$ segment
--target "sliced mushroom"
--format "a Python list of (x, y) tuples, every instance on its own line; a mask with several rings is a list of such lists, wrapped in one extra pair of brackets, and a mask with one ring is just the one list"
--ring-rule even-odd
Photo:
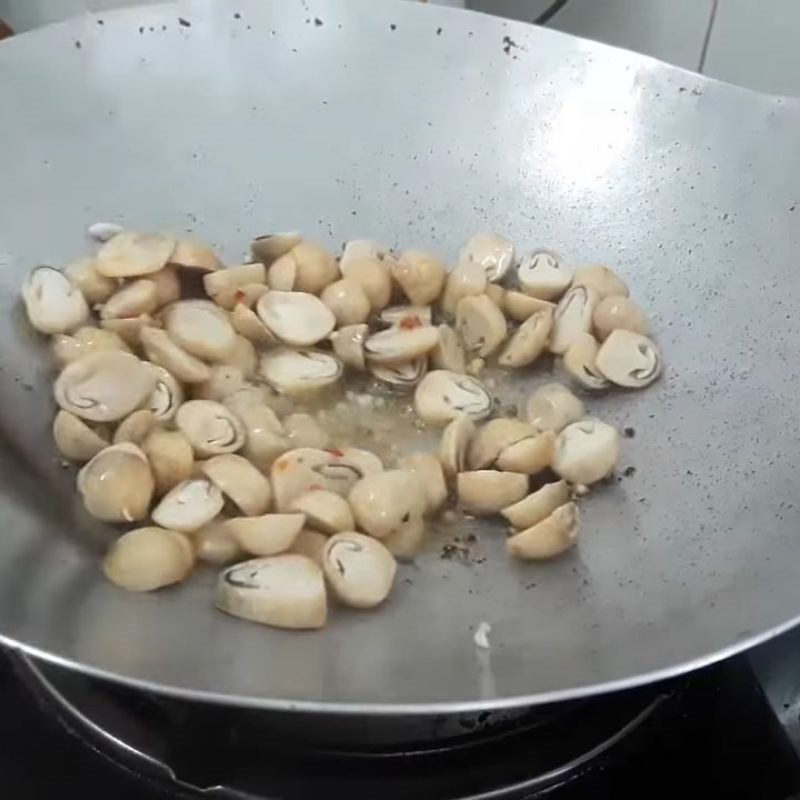
[(499, 454), (496, 461), (496, 467), (501, 470), (534, 475), (549, 467), (553, 459), (556, 436), (554, 432), (548, 431), (533, 437), (528, 437), (507, 446)]
[(548, 383), (538, 388), (531, 396), (526, 404), (525, 415), (528, 421), (541, 432), (550, 431), (560, 432), (568, 425), (581, 419), (585, 413), (584, 403), (566, 387), (558, 383)]
[(169, 259), (170, 263), (182, 268), (206, 272), (218, 270), (223, 266), (221, 262), (211, 246), (199, 240), (190, 238), (183, 238), (177, 241), (175, 248)]
[(285, 552), (290, 548), (304, 524), (305, 518), (301, 513), (276, 513), (257, 516), (242, 517), (227, 520), (223, 525), (247, 554), (259, 556), (270, 556)]
[(369, 331), (368, 324), (358, 324), (344, 327), (332, 333), (330, 338), (335, 355), (348, 367), (360, 371), (366, 371), (366, 363), (364, 347)]
[(427, 372), (427, 359), (423, 357), (410, 361), (391, 364), (384, 364), (370, 363), (369, 372), (375, 379), (401, 393), (409, 391), (418, 385)]
[(626, 283), (609, 267), (601, 265), (592, 265), (576, 270), (572, 282), (572, 286), (584, 286), (593, 290), (600, 299), (614, 295), (629, 296), (629, 289)]
[(315, 393), (337, 382), (343, 374), (342, 364), (333, 355), (317, 350), (293, 350), (285, 348), (277, 348), (263, 355), (260, 364), (260, 374), (278, 391), (287, 395), (294, 396)]
[(442, 508), (446, 501), (448, 492), (442, 465), (439, 459), (431, 453), (412, 453), (398, 460), (398, 468), (415, 473), (422, 488), (426, 503), (425, 514), (434, 515)]
[(286, 255), (295, 261), (296, 267), (296, 280), (293, 289), (296, 291), (309, 293), (317, 295), (327, 286), (337, 280), (340, 276), (339, 268), (335, 258), (326, 249), (315, 243), (306, 241), (301, 241)]
[(474, 357), (486, 358), (497, 350), (505, 339), (507, 334), (507, 324), (502, 312), (486, 295), (482, 295), (465, 297), (458, 302), (456, 310), (456, 327), (468, 355)]
[(461, 250), (459, 256), (459, 264), (468, 263), (476, 264), (482, 268), (489, 282), (500, 282), (509, 270), (514, 260), (514, 246), (512, 242), (496, 233), (482, 232), (471, 237)]
[(142, 443), (141, 448), (148, 458), (155, 482), (155, 491), (157, 496), (162, 496), (179, 484), (188, 480), (192, 476), (194, 461), (194, 454), (191, 444), (185, 435), (178, 431), (169, 431), (161, 429), (154, 429)]
[(59, 334), (52, 337), (52, 353), (57, 363), (62, 367), (67, 364), (87, 354), (108, 351), (115, 351), (130, 352), (128, 346), (122, 338), (114, 332), (92, 327), (87, 326), (77, 329), (73, 335)]
[(435, 348), (431, 351), (430, 356), (431, 365), (436, 369), (462, 374), (466, 372), (466, 356), (463, 344), (458, 334), (448, 325), (442, 324), (437, 327), (439, 340)]
[(648, 386), (660, 376), (663, 366), (662, 356), (656, 344), (648, 338), (632, 331), (617, 329), (610, 334), (598, 351), (595, 362), (597, 368), (602, 375), (617, 385), (629, 388), (642, 388)]
[(396, 559), (403, 560), (410, 560), (417, 556), (422, 548), (425, 538), (426, 527), (424, 519), (418, 516), (414, 516), (404, 523), (394, 532), (383, 540), (383, 544)]
[(360, 284), (351, 279), (343, 278), (328, 285), (322, 292), (320, 298), (325, 305), (334, 313), (337, 325), (342, 326), (353, 325), (366, 322), (371, 310), (371, 304)]
[(129, 443), (108, 446), (94, 456), (79, 472), (77, 485), (87, 511), (94, 517), (107, 522), (132, 522), (142, 520), (147, 516), (154, 489), (154, 479), (146, 456), (138, 447)]
[(535, 251), (522, 259), (519, 264), (517, 272), (518, 281), (524, 292), (534, 297), (544, 300), (555, 300), (562, 296), (570, 285), (574, 272), (555, 254), (549, 251)]
[(379, 320), (382, 325), (408, 330), (425, 326), (431, 326), (433, 317), (430, 306), (415, 306), (403, 305), (401, 306), (392, 306), (385, 309), (379, 314)]
[(548, 308), (533, 313), (529, 318), (524, 321), (512, 335), (498, 357), (498, 365), (509, 368), (518, 368), (532, 364), (545, 352), (553, 327), (553, 311)]
[(328, 534), (334, 534), (339, 532), (353, 530), (355, 526), (353, 513), (347, 500), (335, 492), (319, 489), (306, 492), (294, 499), (290, 505), (291, 510), (305, 515), (306, 525), (310, 528)]
[(233, 393), (243, 388), (247, 383), (241, 369), (237, 367), (226, 365), (217, 365), (210, 368), (209, 379), (201, 383), (192, 384), (191, 395), (194, 399), (206, 399), (220, 402)]
[(547, 484), (523, 499), (501, 510), (501, 514), (510, 524), (514, 529), (521, 530), (529, 528), (545, 519), (555, 510), (569, 501), (570, 497), (569, 487), (565, 480)]
[(437, 370), (428, 373), (416, 388), (414, 401), (417, 414), (427, 423), (443, 425), (464, 413), (474, 420), (480, 420), (488, 416), (491, 411), (493, 403), (491, 396), (483, 384), (475, 378), (450, 372), (445, 370)]
[(232, 454), (224, 454), (212, 458), (202, 463), (201, 470), (245, 516), (257, 516), (265, 513), (269, 508), (272, 497), (271, 487), (268, 479), (245, 458)]
[(328, 336), (336, 326), (336, 319), (332, 311), (317, 297), (309, 293), (270, 291), (259, 299), (256, 306), (258, 315), (267, 328), (278, 338), (285, 343), (296, 346), (309, 346), (315, 344)]
[(588, 486), (608, 476), (613, 470), (619, 458), (619, 434), (614, 427), (595, 418), (586, 418), (567, 427), (557, 436), (552, 464), (552, 470), (561, 477), (573, 484), (581, 486)]
[(338, 533), (330, 538), (325, 549), (323, 567), (328, 582), (338, 600), (345, 605), (357, 608), (373, 608), (382, 603), (391, 591), (396, 573), (396, 563), (394, 558), (385, 546), (373, 538), (354, 532)]
[(383, 539), (395, 532), (413, 517), (421, 517), (426, 509), (426, 498), (417, 474), (409, 470), (396, 469), (368, 475), (355, 484), (347, 497), (359, 528), (374, 537)]
[(151, 234), (123, 231), (109, 240), (99, 249), (96, 260), (96, 269), (100, 275), (110, 278), (126, 278), (150, 274), (158, 271), (164, 267), (176, 248), (176, 242), (174, 238), (160, 234)]
[(81, 292), (88, 303), (92, 305), (105, 303), (118, 288), (117, 281), (102, 275), (97, 271), (96, 259), (92, 257), (85, 257), (71, 263), (65, 268), (65, 272), (72, 284)]
[(377, 364), (396, 364), (411, 361), (425, 355), (437, 345), (439, 340), (439, 334), (436, 328), (424, 326), (420, 327), (406, 328), (398, 327), (379, 332), (368, 338), (364, 345), (365, 354), (368, 360)]
[(389, 271), (386, 264), (381, 260), (375, 257), (361, 257), (345, 261), (344, 255), (340, 265), (344, 277), (359, 284), (369, 300), (373, 312), (378, 312), (385, 308), (390, 303), (392, 285)]
[(466, 297), (484, 294), (487, 286), (487, 278), (486, 273), (480, 265), (472, 262), (465, 262), (460, 264), (448, 275), (444, 291), (441, 297), (441, 308), (444, 313), (454, 317), (459, 301)]
[(178, 409), (175, 418), (176, 427), (184, 433), (191, 443), (196, 454), (201, 457), (232, 453), (240, 449), (245, 443), (245, 429), (240, 419), (221, 403), (207, 400), (193, 400), (185, 403)]
[(298, 245), (303, 240), (299, 232), (285, 232), (281, 233), (263, 235), (255, 238), (251, 244), (251, 251), (254, 259), (268, 265), (288, 252)]
[(101, 320), (99, 324), (101, 329), (114, 333), (124, 340), (127, 345), (132, 348), (138, 349), (141, 339), (141, 331), (148, 327), (157, 327), (161, 324), (150, 315), (145, 314), (137, 317)]
[(169, 490), (152, 511), (152, 520), (161, 526), (182, 532), (192, 532), (200, 529), (216, 517), (223, 508), (224, 502), (220, 489), (208, 479), (195, 478), (183, 481)]
[(575, 544), (579, 532), (580, 516), (576, 503), (568, 503), (558, 508), (547, 517), (526, 530), (517, 533), (506, 540), (507, 553), (516, 558), (530, 560), (546, 560), (562, 554)]
[(444, 430), (441, 439), (439, 451), (439, 459), (445, 474), (450, 480), (454, 480), (457, 475), (466, 469), (469, 446), (476, 431), (476, 427), (472, 420), (465, 415), (461, 415), (450, 422)]
[(556, 307), (554, 303), (531, 296), (519, 291), (506, 291), (503, 297), (503, 309), (507, 317), (519, 322), (523, 322), (537, 312), (542, 311), (550, 311), (552, 315)]
[(147, 362), (155, 375), (156, 385), (144, 403), (144, 408), (148, 409), (153, 412), (158, 422), (163, 423), (169, 422), (174, 416), (179, 406), (183, 403), (184, 395), (182, 387), (169, 371), (154, 363)]
[(399, 259), (391, 265), (390, 270), (392, 276), (412, 304), (424, 306), (432, 303), (437, 300), (444, 286), (447, 275), (446, 270), (441, 261), (431, 254), (418, 250), (409, 250), (402, 253)]
[(580, 333), (575, 338), (572, 343), (564, 354), (562, 363), (567, 372), (579, 383), (585, 388), (592, 390), (601, 390), (607, 388), (609, 384), (602, 374), (597, 369), (596, 362), (599, 346), (597, 340), (589, 333)]
[(245, 427), (246, 435), (246, 443), (241, 453), (257, 468), (261, 470), (266, 470), (270, 468), (277, 457), (290, 450), (292, 446), (280, 421), (272, 409), (264, 405), (239, 406), (236, 412)]
[(154, 388), (156, 378), (149, 366), (132, 354), (119, 351), (108, 351), (86, 355), (68, 364), (61, 372), (56, 380), (54, 388), (55, 399), (60, 407), (84, 419), (96, 422), (111, 422), (121, 419), (140, 406)]
[(266, 271), (263, 263), (250, 263), (206, 273), (203, 277), (203, 283), (206, 293), (216, 304), (225, 309), (232, 310), (237, 302), (243, 302), (240, 294), (245, 286), (250, 285), (263, 286), (266, 292)]
[(247, 556), (232, 535), (225, 526), (223, 518), (217, 518), (192, 534), (191, 539), (198, 560), (214, 565), (221, 566), (243, 560)]
[(151, 313), (158, 307), (155, 282), (147, 279), (140, 279), (131, 282), (112, 295), (100, 309), (100, 319), (128, 318)]
[(157, 527), (144, 527), (127, 532), (118, 538), (104, 558), (103, 571), (107, 579), (116, 585), (129, 591), (151, 591), (183, 581), (190, 573), (194, 565), (193, 549), (182, 533)]
[(499, 513), (502, 509), (522, 499), (528, 492), (528, 475), (516, 473), (490, 470), (481, 470), (459, 473), (456, 482), (458, 501), (461, 507), (472, 514), (485, 515)]
[(327, 599), (323, 574), (319, 566), (304, 556), (293, 554), (286, 554), (246, 561), (228, 568), (219, 576), (216, 592), (216, 607), (233, 616), (274, 627), (290, 629), (315, 629), (324, 627), (327, 616)]
[(69, 332), (81, 326), (89, 317), (89, 308), (83, 295), (64, 273), (51, 267), (41, 266), (32, 270), (22, 288), (22, 296), (29, 322), (37, 330), (46, 334), (60, 334)]
[(171, 304), (179, 300), (181, 296), (181, 285), (179, 276), (176, 268), (168, 266), (156, 272), (148, 275), (147, 280), (151, 281), (155, 287), (156, 299), (156, 304), (158, 308)]
[(140, 341), (143, 349), (149, 360), (162, 367), (183, 383), (201, 383), (208, 380), (211, 374), (210, 368), (203, 362), (186, 351), (172, 340), (165, 330), (147, 326), (140, 331)]
[(643, 311), (628, 297), (620, 295), (609, 295), (599, 301), (594, 311), (593, 322), (598, 339), (603, 340), (607, 339), (614, 330), (621, 329), (630, 331), (645, 336), (649, 331), (649, 326), (647, 318)]
[(553, 326), (550, 341), (550, 351), (556, 354), (564, 354), (579, 334), (590, 332), (593, 314), (597, 301), (597, 297), (593, 290), (585, 287), (576, 287), (569, 290), (562, 298), (557, 307), (553, 317)]
[(190, 354), (203, 360), (224, 362), (232, 353), (236, 345), (236, 334), (227, 314), (212, 302), (200, 300), (186, 300), (174, 303), (165, 309), (163, 313), (164, 326), (171, 339), (180, 347)]
[(303, 529), (296, 536), (290, 548), (287, 552), (307, 557), (322, 568), (324, 561), (324, 552), (328, 542), (328, 536), (315, 530)]
[(330, 445), (330, 435), (311, 415), (303, 413), (296, 413), (288, 416), (283, 420), (283, 427), (292, 449), (306, 447), (324, 449)]
[(470, 470), (482, 470), (493, 464), (504, 449), (525, 439), (535, 437), (538, 432), (536, 428), (530, 424), (516, 419), (499, 418), (490, 421), (480, 428), (472, 438), (470, 443), (466, 462)]
[(243, 303), (237, 303), (231, 313), (231, 323), (235, 331), (242, 336), (257, 345), (267, 347), (275, 345), (278, 340), (266, 326), (254, 311)]
[(77, 416), (62, 409), (56, 414), (52, 430), (55, 443), (60, 453), (67, 459), (83, 462), (88, 461), (109, 445), (109, 442)]
[(140, 446), (157, 425), (158, 421), (154, 413), (148, 409), (140, 409), (133, 412), (121, 421), (114, 434), (112, 443), (117, 444), (128, 442)]

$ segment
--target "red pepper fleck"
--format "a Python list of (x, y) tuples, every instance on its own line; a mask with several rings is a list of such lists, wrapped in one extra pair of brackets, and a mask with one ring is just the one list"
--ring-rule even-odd
[(337, 458), (343, 457), (345, 455), (343, 451), (339, 449), (333, 448), (325, 448), (324, 450), (328, 453)]
[(322, 490), (322, 486), (318, 484), (314, 484), (308, 487), (308, 491), (313, 491)]
[(236, 290), (234, 297), (235, 303), (244, 303), (246, 299), (246, 293), (241, 290)]
[(404, 330), (411, 330), (416, 328), (422, 326), (422, 322), (418, 315), (411, 315), (400, 319), (399, 327)]
[(284, 471), (289, 468), (290, 462), (286, 460), (280, 460), (275, 464), (275, 468), (280, 471)]

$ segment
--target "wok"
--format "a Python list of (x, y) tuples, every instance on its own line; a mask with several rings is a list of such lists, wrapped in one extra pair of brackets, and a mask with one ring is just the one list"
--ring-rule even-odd
[[(701, 666), (777, 634), (797, 622), (800, 606), (799, 372), (800, 151), (796, 145), (800, 113), (797, 101), (761, 96), (615, 49), (489, 17), (404, 2), (240, 0), (228, 3), (137, 8), (61, 24), (13, 39), (0, 47), (0, 211), (2, 490), (0, 545), (0, 635), (8, 645), (91, 674), (177, 695), (256, 707), (356, 712), (464, 711), (549, 702), (631, 686)], [(25, 327), (16, 297), (23, 274), (35, 263), (61, 264), (86, 250), (85, 227), (97, 221), (202, 234), (235, 264), (251, 235), (296, 227), (335, 248), (348, 238), (368, 235), (392, 246), (430, 245), (451, 262), (459, 244), (479, 228), (503, 231), (522, 247), (559, 247), (571, 261), (615, 263), (649, 312), (668, 364), (664, 379), (646, 391), (596, 398), (592, 410), (636, 435), (625, 439), (621, 466), (636, 472), (586, 499), (583, 538), (575, 552), (549, 565), (509, 564), (499, 528), (482, 526), (470, 561), (443, 560), (433, 551), (403, 571), (392, 599), (378, 614), (340, 613), (322, 633), (287, 633), (233, 620), (212, 610), (210, 570), (175, 590), (133, 597), (104, 582), (96, 560), (114, 533), (86, 519), (74, 497), (73, 475), (59, 464), (50, 441), (51, 375), (43, 342)], [(490, 650), (477, 649), (472, 634), (483, 620), (491, 624)]]

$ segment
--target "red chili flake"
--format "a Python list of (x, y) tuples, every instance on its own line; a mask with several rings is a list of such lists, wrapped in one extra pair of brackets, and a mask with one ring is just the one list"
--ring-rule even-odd
[(308, 491), (313, 491), (322, 490), (322, 486), (318, 484), (314, 484), (308, 487)]
[(343, 451), (339, 449), (333, 448), (325, 448), (324, 450), (328, 453), (337, 458), (341, 458), (345, 455)]
[(244, 303), (247, 297), (245, 292), (241, 290), (237, 290), (234, 295), (235, 303)]
[(275, 468), (280, 471), (284, 471), (289, 468), (290, 462), (286, 460), (281, 460), (275, 463)]
[(400, 320), (399, 327), (404, 330), (411, 330), (416, 328), (422, 326), (422, 322), (418, 315), (410, 315)]

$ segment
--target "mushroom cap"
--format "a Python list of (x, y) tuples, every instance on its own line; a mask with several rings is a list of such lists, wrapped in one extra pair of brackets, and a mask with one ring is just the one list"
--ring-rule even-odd
[(268, 265), (288, 252), (298, 245), (303, 239), (298, 231), (262, 235), (255, 238), (251, 244), (251, 252), (254, 259)]
[(626, 296), (618, 295), (609, 295), (600, 300), (595, 308), (593, 316), (593, 323), (598, 339), (603, 340), (607, 339), (614, 330), (621, 329), (632, 331), (641, 335), (647, 335), (649, 331), (649, 325), (646, 315), (635, 303)]
[(30, 272), (22, 288), (22, 296), (29, 322), (37, 330), (46, 334), (56, 334), (69, 332), (81, 326), (89, 317), (89, 308), (83, 294), (64, 273), (51, 267), (40, 266)]
[(140, 344), (142, 329), (149, 327), (158, 327), (161, 323), (148, 314), (144, 314), (136, 317), (100, 320), (99, 324), (101, 329), (118, 335), (131, 348), (138, 349)]
[(327, 618), (327, 599), (323, 574), (319, 566), (310, 559), (297, 554), (286, 554), (277, 556), (254, 559), (229, 567), (219, 576), (216, 593), (216, 607), (233, 616), (274, 627), (290, 629), (316, 629), (324, 626)]
[(415, 473), (422, 487), (426, 502), (425, 514), (432, 515), (438, 512), (446, 502), (448, 491), (444, 473), (440, 460), (433, 453), (412, 453), (401, 458), (398, 462), (398, 468)]
[(193, 238), (181, 238), (176, 242), (176, 246), (169, 259), (170, 263), (185, 269), (190, 269), (205, 272), (213, 271), (221, 268), (222, 264), (212, 247), (206, 243)]
[(201, 300), (183, 300), (172, 304), (163, 311), (163, 319), (165, 328), (170, 337), (176, 344), (195, 357), (210, 361), (223, 361), (232, 354), (236, 343), (236, 334), (227, 314), (212, 302)]
[(499, 513), (502, 509), (522, 499), (528, 492), (529, 479), (527, 475), (523, 474), (490, 470), (481, 470), (458, 473), (456, 485), (459, 504), (467, 511), (474, 514), (482, 515)]
[(223, 525), (247, 554), (259, 556), (270, 556), (285, 552), (290, 548), (305, 522), (305, 516), (300, 513), (273, 513), (256, 516), (240, 517), (226, 520)]
[(428, 365), (426, 357), (422, 357), (414, 360), (400, 363), (386, 364), (369, 363), (369, 371), (372, 376), (379, 381), (390, 386), (399, 391), (408, 391), (418, 384), (426, 374)]
[(468, 296), (476, 296), (485, 293), (487, 285), (486, 271), (479, 265), (473, 262), (462, 262), (452, 271), (448, 275), (444, 291), (440, 298), (442, 310), (445, 314), (454, 315), (458, 304), (461, 299)]
[(555, 447), (556, 434), (550, 430), (531, 437), (524, 438), (505, 447), (497, 457), (496, 464), (498, 469), (511, 472), (516, 472), (534, 475), (549, 467), (552, 461)]
[(409, 470), (396, 469), (381, 472), (366, 476), (355, 484), (347, 497), (358, 527), (372, 536), (383, 539), (395, 532), (412, 517), (421, 517), (426, 509), (427, 500), (417, 474)]
[(224, 518), (217, 518), (191, 535), (191, 542), (194, 547), (197, 560), (220, 566), (243, 560), (246, 555), (230, 532), (224, 527)]
[(192, 532), (198, 530), (210, 522), (221, 512), (224, 502), (220, 489), (207, 478), (195, 478), (183, 481), (170, 489), (153, 510), (151, 515), (154, 522), (161, 526), (182, 532)]
[(466, 372), (466, 356), (463, 344), (460, 337), (453, 328), (446, 324), (440, 324), (437, 328), (439, 341), (430, 354), (430, 361), (433, 368), (462, 374)]
[(145, 362), (149, 364), (156, 377), (154, 387), (144, 403), (144, 407), (152, 411), (159, 422), (164, 423), (170, 421), (174, 416), (179, 406), (183, 403), (184, 395), (182, 387), (169, 371), (155, 363)]
[(507, 324), (503, 313), (486, 294), (464, 297), (458, 303), (456, 309), (456, 328), (468, 354), (473, 357), (486, 358), (498, 349), (507, 336)]
[(628, 330), (618, 329), (610, 334), (598, 351), (595, 362), (598, 371), (609, 380), (619, 386), (630, 388), (642, 388), (651, 384), (660, 376), (663, 366), (663, 360), (657, 345), (650, 339), (640, 334)]
[(83, 462), (88, 461), (109, 445), (109, 442), (77, 416), (62, 409), (57, 413), (53, 423), (53, 438), (60, 453), (66, 458)]
[(296, 289), (298, 268), (297, 263), (291, 253), (287, 253), (275, 260), (269, 267), (267, 278), (267, 282), (270, 289), (284, 291), (291, 291)]
[(147, 276), (147, 280), (151, 281), (154, 284), (156, 297), (156, 306), (159, 308), (175, 302), (179, 300), (181, 296), (181, 284), (176, 267), (167, 266), (160, 270)]
[(520, 420), (507, 418), (498, 418), (488, 422), (475, 433), (470, 442), (467, 458), (467, 464), (470, 470), (482, 470), (493, 464), (504, 449), (522, 440), (534, 437), (538, 434), (538, 430), (529, 423)]
[(272, 493), (269, 480), (245, 458), (234, 454), (223, 454), (211, 458), (201, 465), (201, 471), (222, 490), (223, 495), (231, 500), (245, 516), (257, 516), (265, 513), (270, 506)]
[(374, 240), (364, 239), (356, 239), (345, 242), (340, 260), (340, 267), (343, 273), (347, 270), (352, 263), (360, 261), (364, 259), (374, 259), (382, 262), (387, 257), (387, 249)]
[(597, 300), (597, 296), (592, 289), (580, 286), (570, 289), (560, 300), (553, 317), (553, 326), (550, 339), (550, 351), (556, 354), (564, 354), (576, 338), (583, 333), (588, 333), (591, 329), (592, 319)]
[(409, 328), (395, 327), (377, 333), (367, 339), (364, 345), (364, 351), (368, 361), (378, 364), (396, 364), (411, 361), (422, 357), (435, 347), (439, 341), (439, 334), (436, 328), (427, 326)]
[(88, 304), (92, 305), (105, 303), (108, 298), (117, 290), (118, 285), (116, 280), (101, 275), (97, 270), (96, 258), (91, 256), (79, 259), (66, 266), (65, 272), (72, 284), (81, 292)]
[(323, 569), (329, 585), (339, 601), (345, 605), (357, 608), (374, 608), (385, 600), (392, 588), (397, 568), (395, 559), (385, 546), (373, 538), (354, 532), (343, 532), (333, 536), (328, 540), (324, 553)]
[(228, 396), (244, 388), (247, 384), (242, 370), (237, 367), (223, 364), (210, 367), (208, 380), (190, 386), (192, 398), (212, 400), (221, 402)]
[(284, 418), (283, 427), (291, 449), (307, 447), (324, 449), (329, 446), (331, 438), (329, 434), (312, 415), (304, 413), (294, 413)]
[(336, 319), (332, 311), (315, 295), (303, 292), (285, 292), (273, 290), (263, 295), (256, 304), (257, 314), (265, 325), (278, 339), (293, 346), (304, 347), (318, 343), (332, 332), (336, 324)]
[(365, 324), (356, 324), (343, 327), (329, 335), (334, 353), (346, 366), (359, 371), (366, 371), (366, 361), (364, 349), (364, 345), (369, 334), (369, 326)]
[(235, 452), (243, 446), (246, 438), (244, 426), (238, 417), (221, 403), (207, 400), (192, 400), (183, 404), (178, 410), (175, 417), (176, 427), (186, 435), (197, 455), (203, 457)]
[(538, 311), (549, 310), (551, 313), (555, 311), (556, 306), (552, 302), (533, 297), (520, 291), (509, 290), (504, 293), (503, 300), (503, 309), (507, 317), (522, 323)]
[(252, 342), (248, 339), (236, 333), (234, 348), (222, 364), (237, 368), (245, 378), (252, 378), (256, 371), (258, 366), (258, 355)]
[(546, 484), (521, 500), (501, 510), (502, 515), (516, 530), (524, 530), (542, 521), (558, 508), (568, 502), (570, 498), (570, 490), (566, 481), (561, 480), (556, 482)]
[(499, 282), (504, 278), (514, 261), (514, 246), (512, 242), (499, 234), (488, 232), (480, 232), (470, 238), (459, 253), (459, 264), (468, 263), (475, 263), (483, 269), (488, 281), (493, 282)]
[(491, 412), (493, 401), (488, 391), (480, 381), (473, 377), (454, 373), (444, 370), (435, 370), (427, 374), (417, 386), (414, 400), (417, 413), (425, 422), (442, 425), (463, 414), (475, 420), (483, 419)]
[(386, 264), (377, 257), (357, 257), (346, 261), (343, 255), (340, 265), (343, 276), (358, 283), (368, 298), (373, 312), (379, 312), (390, 303), (392, 286), (390, 274)]
[(526, 405), (525, 414), (527, 420), (541, 432), (551, 430), (558, 433), (568, 425), (581, 419), (585, 413), (584, 403), (566, 387), (560, 383), (552, 382), (543, 385), (533, 392)]
[(320, 245), (309, 241), (300, 241), (289, 253), (296, 263), (296, 280), (293, 288), (297, 291), (318, 294), (327, 286), (337, 280), (340, 276), (339, 268), (333, 255)]
[(52, 353), (57, 363), (62, 367), (71, 362), (87, 354), (108, 351), (117, 351), (130, 352), (129, 347), (121, 337), (115, 332), (89, 326), (85, 326), (80, 328), (71, 335), (65, 334), (57, 334), (52, 337)]
[(416, 250), (406, 250), (390, 268), (391, 274), (410, 302), (415, 305), (427, 305), (432, 303), (439, 297), (446, 281), (447, 273), (443, 263), (433, 255), (424, 251)]
[(439, 456), (445, 475), (451, 480), (466, 469), (469, 447), (476, 430), (474, 422), (467, 415), (460, 415), (451, 421), (444, 429), (440, 443)]
[(335, 357), (322, 351), (309, 349), (295, 350), (284, 348), (276, 348), (262, 356), (260, 364), (260, 372), (263, 378), (280, 393), (292, 396), (316, 392), (337, 382), (343, 374), (343, 366)]
[(178, 380), (184, 383), (201, 383), (208, 380), (210, 376), (210, 368), (205, 363), (189, 353), (173, 341), (165, 330), (154, 327), (146, 326), (141, 329), (139, 336), (142, 347), (149, 360), (170, 372)]
[(596, 418), (588, 417), (563, 429), (556, 439), (552, 468), (556, 474), (575, 485), (590, 485), (608, 476), (613, 470), (619, 458), (619, 434), (614, 427)]
[[(272, 333), (253, 310), (244, 303), (237, 303), (232, 310), (230, 320), (235, 332), (257, 345), (268, 347), (275, 345), (278, 341)], [(265, 295), (261, 294), (258, 299)]]
[(569, 288), (574, 273), (560, 258), (557, 254), (546, 250), (539, 250), (531, 253), (520, 260), (517, 272), (518, 281), (524, 292), (534, 297), (544, 300), (556, 300)]
[(153, 234), (123, 231), (106, 242), (98, 251), (96, 261), (96, 269), (100, 275), (110, 278), (124, 278), (150, 274), (161, 270), (170, 259), (177, 244), (174, 238), (161, 234)]
[(328, 534), (333, 534), (343, 531), (353, 530), (355, 526), (353, 513), (347, 500), (337, 493), (321, 489), (307, 491), (296, 498), (289, 505), (291, 510), (305, 515), (305, 524), (308, 528)]
[(159, 422), (154, 413), (148, 409), (138, 409), (123, 419), (118, 426), (113, 436), (113, 443), (118, 444), (128, 442), (139, 446), (149, 435)]
[(567, 372), (580, 384), (585, 388), (592, 390), (602, 390), (608, 388), (608, 383), (604, 376), (597, 370), (596, 362), (599, 346), (597, 340), (589, 333), (581, 333), (576, 336), (567, 350), (564, 354), (562, 363)]
[(614, 295), (629, 296), (629, 286), (610, 268), (603, 265), (590, 265), (576, 270), (572, 282), (572, 286), (584, 286), (594, 290), (600, 299)]
[(219, 306), (231, 311), (237, 302), (242, 302), (241, 295), (242, 290), (248, 285), (263, 286), (263, 291), (267, 291), (266, 282), (266, 271), (263, 264), (258, 262), (239, 265), (206, 273), (203, 277), (203, 284), (207, 295)]
[(549, 307), (535, 312), (524, 321), (512, 335), (498, 357), (498, 365), (509, 368), (518, 368), (532, 364), (545, 352), (553, 327), (553, 312)]
[(111, 422), (121, 419), (140, 406), (155, 386), (155, 375), (146, 363), (141, 361), (134, 355), (120, 351), (106, 351), (88, 354), (66, 365), (56, 380), (54, 387), (55, 400), (60, 407), (84, 419), (95, 422)]
[(315, 530), (307, 529), (303, 529), (297, 535), (291, 547), (288, 552), (304, 556), (311, 559), (315, 563), (322, 568), (324, 561), (324, 552), (329, 538), (327, 535)]
[(192, 475), (194, 463), (194, 454), (191, 444), (185, 435), (179, 431), (171, 431), (155, 428), (141, 444), (142, 449), (148, 458), (155, 482), (155, 494), (161, 497), (180, 483), (189, 479)]
[(325, 305), (332, 311), (336, 320), (336, 324), (340, 326), (354, 325), (365, 322), (370, 315), (371, 307), (370, 301), (359, 283), (347, 278), (343, 278), (330, 284), (323, 289), (320, 298)]
[(278, 456), (293, 448), (281, 423), (272, 409), (265, 405), (241, 406), (235, 412), (244, 425), (246, 433), (246, 441), (242, 453), (255, 467), (261, 470), (268, 470)]
[(538, 560), (546, 560), (561, 554), (572, 547), (577, 539), (580, 522), (580, 516), (576, 503), (567, 503), (554, 510), (548, 517), (525, 530), (517, 533), (506, 540), (506, 547), (508, 554), (519, 559)]
[(112, 295), (100, 309), (100, 319), (128, 318), (154, 312), (158, 306), (156, 289), (156, 285), (153, 281), (146, 279), (138, 279), (127, 284)]
[(382, 542), (395, 558), (401, 560), (410, 560), (417, 556), (422, 548), (425, 538), (426, 527), (424, 519), (419, 516), (413, 516)]

